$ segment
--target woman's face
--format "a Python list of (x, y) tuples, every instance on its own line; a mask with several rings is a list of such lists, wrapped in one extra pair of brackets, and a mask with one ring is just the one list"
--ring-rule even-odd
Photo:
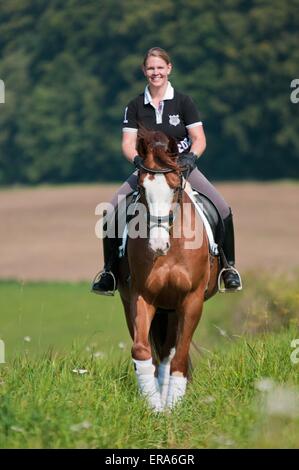
[(144, 66), (143, 70), (148, 82), (151, 87), (161, 87), (167, 84), (168, 79), (168, 75), (170, 74), (172, 68), (172, 64), (167, 64), (162, 58), (153, 56), (151, 56), (147, 59), (145, 67)]

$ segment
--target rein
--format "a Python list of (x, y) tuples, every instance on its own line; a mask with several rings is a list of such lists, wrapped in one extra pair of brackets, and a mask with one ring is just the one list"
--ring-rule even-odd
[(146, 167), (141, 163), (139, 163), (138, 166), (139, 170), (142, 169), (147, 172), (149, 173), (156, 174), (163, 174), (173, 172), (177, 170), (169, 168), (161, 169), (151, 169)]

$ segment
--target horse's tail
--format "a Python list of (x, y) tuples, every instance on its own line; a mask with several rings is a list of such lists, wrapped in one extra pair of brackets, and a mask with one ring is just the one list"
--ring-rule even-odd
[(168, 329), (170, 325), (169, 316), (171, 315), (175, 315), (174, 311), (167, 310), (163, 310), (158, 308), (152, 321), (149, 336), (153, 354), (155, 358), (159, 361), (163, 360), (163, 351), (165, 348), (165, 344), (167, 339), (168, 333)]
[[(152, 352), (155, 359), (159, 362), (165, 359), (165, 351), (170, 351), (175, 345), (176, 341), (178, 324), (176, 315), (175, 311), (171, 310), (164, 310), (158, 308), (152, 322), (149, 334), (150, 343), (152, 348)], [(188, 355), (188, 378), (191, 378), (193, 366), (191, 360), (190, 355)]]

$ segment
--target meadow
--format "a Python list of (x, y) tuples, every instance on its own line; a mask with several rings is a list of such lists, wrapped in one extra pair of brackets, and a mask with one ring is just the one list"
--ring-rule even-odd
[(235, 295), (218, 295), (206, 303), (204, 313), (195, 335), (191, 350), (194, 372), (186, 397), (173, 413), (153, 414), (138, 395), (130, 354), (130, 341), (118, 295), (113, 299), (91, 295), (88, 283), (24, 283), (9, 281), (0, 283), (1, 337), (5, 342), (6, 364), (0, 364), (0, 448), (240, 448), (297, 448), (299, 444), (299, 363), (292, 361), (290, 356), (297, 357), (290, 343), (299, 336), (298, 297), (295, 290), (298, 282), (298, 276), (287, 278), (260, 278), (258, 285), (254, 277), (247, 275), (247, 290)]

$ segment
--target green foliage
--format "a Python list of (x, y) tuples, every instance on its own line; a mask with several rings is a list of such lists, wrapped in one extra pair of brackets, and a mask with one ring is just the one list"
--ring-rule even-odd
[(256, 276), (248, 276), (246, 280), (246, 284), (244, 293), (238, 305), (235, 306), (235, 317), (233, 322), (237, 328), (246, 333), (257, 333), (282, 330), (281, 328), (297, 327), (299, 330), (299, 306), (298, 281), (298, 274), (290, 273), (287, 275), (278, 275), (270, 277), (266, 275), (260, 275), (257, 283)]
[(6, 84), (6, 102), (0, 106), (0, 184), (79, 181), (96, 181), (124, 179), (131, 170), (120, 152), (121, 123), (124, 107), (130, 99), (143, 90), (144, 80), (140, 67), (145, 51), (154, 45), (160, 45), (170, 52), (175, 66), (172, 82), (180, 90), (193, 96), (202, 113), (209, 147), (199, 166), (209, 177), (222, 179), (253, 178), (257, 179), (294, 178), (298, 176), (299, 134), (298, 106), (290, 101), (290, 82), (297, 77), (299, 26), (299, 0), (284, 2), (277, 0), (252, 1), (230, 0), (219, 2), (211, 0), (168, 0), (148, 2), (144, 0), (124, 2), (117, 0), (88, 1), (68, 0), (64, 2), (40, 0), (14, 0), (0, 3), (0, 77)]

